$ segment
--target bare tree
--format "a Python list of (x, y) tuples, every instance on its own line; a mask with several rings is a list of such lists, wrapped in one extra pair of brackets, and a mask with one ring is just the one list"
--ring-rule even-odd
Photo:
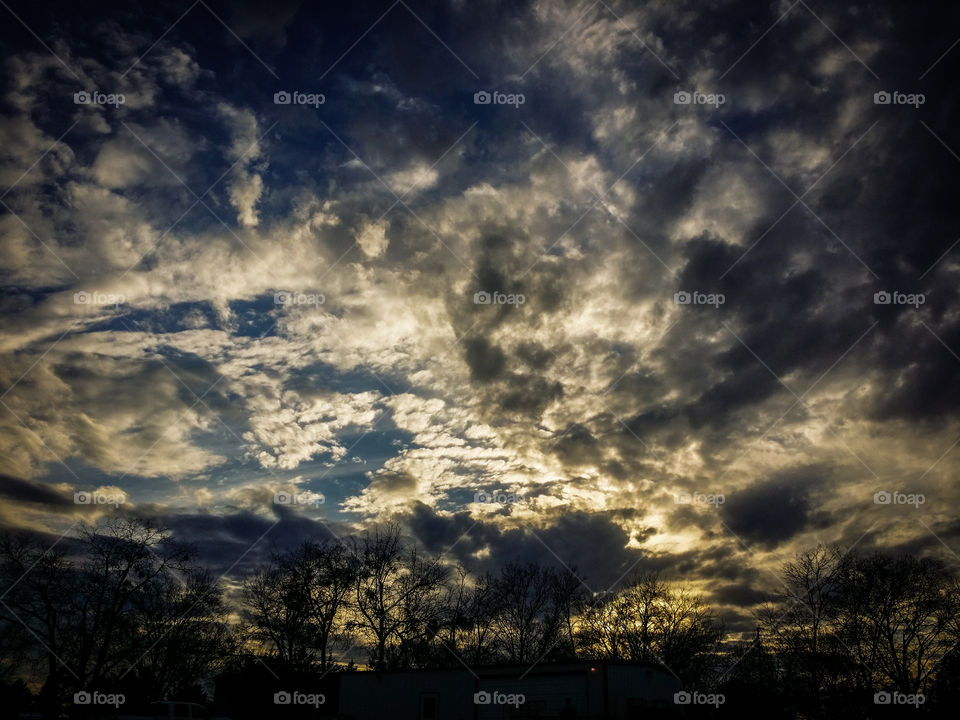
[(892, 557), (877, 553), (858, 558), (850, 564), (844, 578), (843, 608), (838, 619), (838, 630), (842, 638), (870, 672), (873, 687), (888, 687), (907, 694), (922, 692), (928, 685), (939, 663), (957, 642), (957, 588), (943, 563), (932, 559), (920, 559), (910, 556)]
[[(221, 614), (219, 584), (192, 563), (190, 549), (173, 541), (169, 531), (151, 521), (118, 516), (95, 527), (83, 527), (80, 538), (68, 542), (72, 550), (48, 549), (27, 538), (4, 538), (0, 543), (0, 571), (8, 587), (0, 611), (5, 624), (20, 623), (33, 640), (29, 656), (44, 666), (41, 696), (45, 717), (57, 717), (67, 696), (78, 689), (100, 688), (123, 681), (128, 684), (138, 682), (159, 692), (171, 690), (177, 683), (194, 683), (213, 668), (225, 649), (221, 641), (229, 636)], [(171, 645), (184, 623), (189, 623), (194, 642), (180, 644), (174, 652)], [(176, 671), (190, 666), (190, 677)]]
[(699, 596), (683, 588), (673, 588), (654, 574), (637, 574), (620, 590), (596, 598), (579, 617), (579, 637), (581, 652), (588, 657), (603, 659), (661, 662), (692, 687), (707, 680), (719, 651), (722, 631), (709, 609)]
[(140, 595), (136, 602), (137, 617), (136, 630), (147, 647), (131, 667), (130, 677), (147, 697), (161, 698), (176, 697), (186, 689), (196, 685), (199, 679), (208, 678), (223, 668), (228, 660), (237, 650), (237, 639), (228, 621), (229, 611), (224, 601), (222, 590), (217, 580), (206, 569), (188, 568), (177, 577), (165, 576), (153, 592)]
[(360, 562), (355, 587), (356, 627), (372, 637), (371, 665), (381, 669), (391, 665), (408, 666), (415, 662), (415, 656), (422, 652), (425, 642), (438, 632), (442, 615), (442, 591), (447, 572), (437, 559), (427, 558), (413, 547), (406, 547), (401, 540), (399, 526), (394, 525), (384, 528), (378, 528), (356, 543), (355, 553)]
[(274, 555), (270, 565), (259, 569), (244, 583), (243, 596), (247, 619), (252, 628), (252, 637), (260, 644), (268, 648), (284, 666), (296, 671), (323, 670), (335, 663), (334, 641), (343, 635), (347, 620), (346, 614), (358, 571), (358, 563), (349, 548), (341, 541), (305, 542), (297, 551)]
[(303, 581), (308, 589), (307, 597), (309, 614), (316, 626), (320, 668), (325, 670), (334, 663), (333, 649), (334, 641), (344, 635), (347, 625), (345, 614), (349, 609), (359, 567), (357, 560), (347, 545), (340, 541), (326, 541), (328, 542), (307, 544), (302, 551), (305, 560)]
[(500, 609), (496, 583), (494, 577), (488, 572), (477, 577), (467, 595), (464, 607), (465, 615), (462, 621), (464, 630), (463, 651), (471, 664), (482, 664), (492, 662), (495, 658), (495, 640), (493, 622)]
[(558, 643), (562, 624), (561, 617), (554, 603), (556, 599), (556, 582), (553, 570), (533, 564), (508, 563), (502, 569), (496, 580), (496, 594), (497, 612), (493, 622), (497, 637), (497, 643), (506, 660), (513, 663), (532, 662), (542, 658)]
[(0, 538), (0, 571), (5, 589), (0, 610), (0, 618), (10, 634), (19, 633), (21, 627), (33, 642), (29, 642), (21, 659), (23, 664), (35, 670), (43, 681), (40, 693), (41, 708), (45, 718), (59, 718), (62, 703), (72, 683), (81, 682), (80, 678), (61, 657), (71, 657), (72, 627), (77, 624), (69, 612), (69, 598), (76, 583), (76, 574), (62, 549), (46, 547), (35, 539), (24, 535), (15, 536), (5, 535)]
[(758, 615), (778, 662), (779, 680), (783, 694), (809, 717), (830, 717), (854, 711), (860, 698), (883, 688), (909, 694), (927, 691), (938, 668), (959, 639), (957, 615), (960, 601), (956, 584), (942, 562), (908, 556), (894, 557), (878, 553), (866, 556), (849, 554), (822, 546), (802, 553), (784, 566), (781, 575), (785, 590)]
[(840, 549), (821, 546), (802, 552), (794, 560), (784, 564), (780, 573), (783, 590), (758, 613), (758, 619), (780, 661), (785, 684), (790, 694), (814, 717), (822, 717), (826, 711), (822, 693), (835, 691), (847, 683), (847, 676), (852, 670), (847, 651), (836, 631), (844, 599), (844, 582), (851, 561)]
[(655, 621), (667, 593), (667, 586), (654, 574), (642, 575), (637, 573), (621, 591), (605, 594), (597, 598), (584, 612), (581, 618), (581, 639), (585, 652), (592, 656), (613, 659), (656, 660), (655, 639)]

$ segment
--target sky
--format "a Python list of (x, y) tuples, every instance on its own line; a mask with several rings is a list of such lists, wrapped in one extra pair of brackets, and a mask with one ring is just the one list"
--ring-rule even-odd
[(701, 591), (733, 631), (750, 629), (752, 609), (779, 589), (776, 570), (799, 551), (823, 543), (861, 551), (884, 549), (960, 561), (957, 470), (960, 459), (960, 224), (955, 207), (960, 158), (956, 87), (960, 10), (937, 3), (711, 2), (306, 2), (30, 3), (0, 1), (0, 528), (34, 533), (52, 543), (114, 513), (154, 516), (197, 547), (203, 561), (234, 584), (272, 552), (312, 537), (361, 533), (378, 523), (396, 522), (425, 550), (484, 571), (518, 559), (575, 568), (592, 593), (616, 587), (633, 571), (654, 571)]

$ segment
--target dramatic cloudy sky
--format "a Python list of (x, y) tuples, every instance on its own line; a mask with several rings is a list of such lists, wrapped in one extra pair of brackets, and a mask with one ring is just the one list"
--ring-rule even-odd
[[(940, 7), (811, 2), (479, 2), (260, 3), (178, 2), (117, 7), (0, 2), (3, 74), (0, 114), (0, 494), (0, 524), (57, 538), (112, 512), (155, 515), (198, 546), (205, 561), (234, 580), (271, 550), (314, 534), (358, 532), (378, 521), (397, 520), (427, 549), (482, 568), (522, 558), (579, 567), (590, 589), (605, 590), (633, 566), (697, 585), (733, 627), (744, 627), (753, 604), (778, 587), (772, 572), (799, 549), (822, 543), (903, 549), (953, 560), (959, 551), (960, 367), (957, 74), (959, 13)], [(121, 507), (74, 502), (79, 490), (126, 497)], [(923, 494), (924, 504), (874, 503), (876, 492)], [(323, 95), (323, 104), (276, 104), (283, 91)], [(523, 295), (523, 304), (477, 304), (477, 292)], [(475, 103), (480, 91), (523, 96), (523, 104)], [(475, 501), (479, 492), (522, 494), (514, 505)], [(684, 494), (722, 495), (723, 504), (679, 502)], [(300, 505), (275, 503), (282, 491), (297, 493)]]

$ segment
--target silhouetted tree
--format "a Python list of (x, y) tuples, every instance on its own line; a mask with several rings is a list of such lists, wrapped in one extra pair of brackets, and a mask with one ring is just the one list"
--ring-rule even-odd
[(842, 608), (837, 623), (840, 636), (847, 647), (861, 662), (860, 666), (870, 673), (871, 686), (878, 689), (894, 689), (907, 694), (925, 691), (939, 663), (958, 641), (957, 618), (960, 601), (955, 584), (943, 563), (932, 559), (919, 559), (907, 555), (896, 557), (875, 553), (867, 556), (857, 556), (844, 568)]
[(43, 677), (41, 700), (45, 717), (58, 717), (71, 694), (82, 689), (105, 689), (122, 684), (146, 689), (161, 696), (197, 683), (216, 670), (218, 661), (228, 654), (230, 636), (218, 583), (192, 562), (192, 550), (173, 541), (168, 530), (151, 521), (116, 516), (95, 527), (84, 526), (78, 539), (71, 542), (69, 551), (59, 547), (48, 548), (25, 535), (0, 539), (0, 575), (8, 589), (0, 606), (0, 625), (22, 624), (31, 639), (26, 656)]
[[(458, 568), (456, 579), (449, 593), (447, 603), (448, 631), (444, 638), (449, 650), (456, 653), (471, 666), (490, 663), (496, 659), (494, 620), (498, 613), (498, 600), (496, 583), (492, 575), (488, 572), (472, 578), (464, 569)], [(449, 658), (448, 661), (456, 662), (455, 658)]]
[(637, 574), (621, 590), (605, 594), (586, 607), (579, 618), (579, 641), (582, 654), (597, 659), (642, 661), (663, 663), (689, 687), (704, 686), (717, 663), (716, 656), (720, 649), (722, 630), (701, 597), (685, 589), (672, 587), (654, 574)]
[(274, 555), (270, 565), (260, 568), (244, 582), (243, 597), (246, 618), (251, 627), (253, 639), (261, 645), (285, 667), (295, 671), (325, 670), (335, 662), (334, 647), (336, 640), (344, 635), (348, 620), (347, 614), (360, 565), (349, 547), (341, 541), (305, 542), (297, 551)]
[(531, 564), (507, 563), (495, 580), (496, 613), (493, 619), (498, 648), (506, 661), (513, 663), (528, 663), (543, 659), (561, 640), (565, 625), (562, 611), (557, 604), (558, 596), (557, 592), (558, 584), (554, 569)]
[(355, 590), (356, 628), (370, 635), (373, 641), (371, 664), (374, 668), (407, 667), (416, 664), (425, 653), (425, 643), (439, 630), (443, 601), (443, 590), (447, 572), (437, 559), (427, 558), (413, 546), (406, 547), (401, 539), (399, 526), (395, 525), (377, 529), (355, 542), (355, 554), (359, 559), (359, 571), (356, 577)]
[(765, 633), (769, 636), (772, 649), (776, 652), (781, 668), (783, 690), (810, 717), (823, 717), (826, 712), (823, 695), (828, 692), (835, 698), (845, 692), (850, 680), (849, 673), (855, 672), (848, 650), (837, 632), (837, 624), (842, 613), (846, 594), (844, 581), (851, 559), (838, 548), (819, 546), (813, 550), (801, 552), (794, 560), (784, 564), (780, 574), (783, 590), (757, 614)]

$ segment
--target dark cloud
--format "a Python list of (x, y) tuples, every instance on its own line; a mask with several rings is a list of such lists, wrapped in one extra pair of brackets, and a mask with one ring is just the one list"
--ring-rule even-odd
[(73, 508), (73, 499), (49, 487), (22, 479), (0, 474), (0, 494), (10, 502), (21, 502), (44, 505), (52, 510)]
[(521, 342), (514, 350), (515, 356), (532, 369), (537, 370), (544, 370), (552, 364), (555, 359), (554, 354), (540, 344), (535, 342)]
[(487, 338), (481, 336), (466, 339), (463, 343), (465, 359), (470, 369), (472, 378), (482, 383), (497, 379), (504, 371), (506, 364), (506, 355), (500, 347), (490, 342)]
[(508, 412), (516, 412), (534, 418), (539, 418), (548, 406), (563, 397), (563, 385), (557, 381), (552, 382), (545, 378), (536, 376), (512, 374), (506, 382), (506, 389), (501, 398), (501, 407)]
[(153, 519), (172, 531), (174, 538), (191, 546), (197, 552), (197, 559), (219, 575), (229, 571), (232, 577), (243, 577), (259, 564), (267, 562), (272, 553), (296, 547), (306, 541), (348, 537), (349, 533), (342, 524), (330, 521), (318, 522), (295, 512), (280, 508), (275, 519), (244, 511), (219, 515), (198, 512), (188, 513), (142, 510), (136, 514)]
[(821, 468), (801, 468), (783, 472), (766, 480), (757, 483), (728, 497), (720, 510), (721, 516), (734, 532), (748, 542), (771, 548), (783, 543), (801, 531), (808, 525), (813, 508), (812, 494), (824, 480)]
[[(592, 590), (605, 589), (633, 567), (648, 567), (653, 563), (643, 563), (643, 557), (625, 547), (628, 539), (624, 531), (605, 514), (574, 512), (560, 515), (545, 527), (503, 530), (489, 523), (475, 522), (464, 512), (448, 516), (438, 514), (426, 505), (418, 502), (413, 508), (409, 521), (411, 532), (427, 549), (437, 552), (448, 550), (462, 562), (481, 571), (489, 569), (495, 572), (506, 562), (535, 562), (577, 572)], [(471, 556), (482, 550), (489, 551), (481, 563)]]
[(711, 592), (711, 601), (723, 605), (730, 605), (747, 608), (761, 604), (771, 599), (770, 595), (749, 584), (727, 584), (718, 587)]
[[(0, 216), (0, 392), (0, 488), (11, 524), (74, 512), (68, 486), (122, 485), (138, 512), (153, 513), (198, 547), (214, 569), (244, 572), (274, 548), (397, 517), (426, 548), (487, 569), (515, 559), (576, 566), (600, 589), (631, 567), (703, 584), (740, 630), (773, 581), (769, 569), (808, 535), (932, 554), (943, 546), (918, 524), (905, 531), (889, 513), (876, 531), (862, 505), (865, 464), (931, 484), (928, 495), (953, 508), (956, 454), (948, 452), (960, 422), (960, 332), (956, 196), (959, 142), (955, 6), (809, 3), (571, 3), (312, 4), (285, 0), (266, 6), (246, 1), (198, 5), (178, 24), (179, 9), (12, 2), (33, 37), (14, 22), (0, 29), (6, 80), (0, 122), (0, 173), (8, 212)], [(521, 526), (513, 511), (444, 513), (479, 487), (522, 487), (539, 510)], [(272, 485), (305, 483), (331, 499), (321, 511), (271, 506)], [(673, 93), (701, 82), (728, 99), (717, 109), (673, 104)], [(71, 102), (80, 86), (127, 92), (127, 104), (114, 109)], [(128, 301), (108, 308), (77, 304), (72, 294), (97, 288), (129, 293)], [(926, 94), (920, 108), (874, 105), (873, 94), (883, 89)], [(473, 104), (478, 89), (524, 92), (520, 108)], [(275, 291), (325, 292), (323, 307), (279, 307)], [(325, 93), (320, 108), (274, 104), (280, 89)], [(720, 508), (674, 504), (673, 492), (725, 492)], [(677, 290), (724, 294), (720, 307), (677, 306)], [(921, 307), (874, 304), (878, 290), (925, 294)], [(525, 294), (522, 307), (474, 304), (477, 291)], [(931, 520), (930, 527), (949, 544), (956, 524)], [(356, 242), (376, 222), (385, 246)], [(258, 225), (238, 222), (243, 198)], [(57, 51), (70, 70), (35, 43), (38, 36)], [(820, 504), (827, 478), (837, 492)]]
[(595, 462), (599, 459), (601, 452), (600, 445), (595, 437), (585, 425), (579, 423), (575, 423), (567, 427), (552, 444), (554, 453), (566, 464), (576, 466)]

